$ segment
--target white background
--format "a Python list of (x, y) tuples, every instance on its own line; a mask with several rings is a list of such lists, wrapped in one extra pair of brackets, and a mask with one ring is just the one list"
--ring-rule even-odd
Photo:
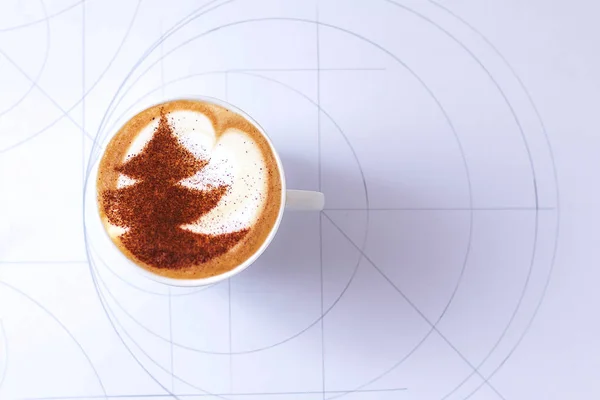
[[(265, 0), (194, 1), (2, 0), (0, 11), (0, 399), (178, 398), (387, 400), (392, 399), (588, 399), (600, 397), (599, 247), (598, 172), (600, 88), (599, 7), (595, 1), (337, 0), (303, 1)], [(248, 112), (269, 132), (284, 162), (289, 187), (325, 191), (328, 205), (322, 214), (287, 214), (273, 244), (253, 267), (231, 280), (205, 289), (170, 289), (124, 271), (119, 255), (102, 231), (95, 212), (93, 169), (109, 137), (132, 113), (163, 99), (198, 94), (224, 98)]]

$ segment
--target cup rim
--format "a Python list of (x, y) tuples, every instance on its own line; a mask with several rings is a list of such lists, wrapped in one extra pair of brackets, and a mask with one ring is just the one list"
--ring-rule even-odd
[[(177, 101), (199, 101), (214, 104), (226, 108), (235, 112), (242, 116), (255, 126), (267, 142), (276, 162), (280, 177), (281, 185), (281, 202), (277, 217), (273, 226), (268, 236), (253, 254), (243, 262), (230, 270), (223, 273), (205, 278), (184, 279), (167, 277), (152, 272), (137, 264), (123, 253), (109, 236), (100, 217), (100, 213), (96, 211), (96, 215), (100, 220), (104, 232), (114, 247), (119, 253), (121, 258), (125, 259), (125, 263), (130, 269), (134, 269), (140, 274), (156, 282), (175, 287), (197, 287), (211, 285), (225, 280), (238, 274), (247, 268), (259, 258), (269, 245), (277, 232), (283, 216), (286, 200), (286, 183), (284, 171), (282, 163), (278, 153), (270, 138), (262, 126), (246, 112), (226, 101), (215, 97), (200, 95), (191, 95), (168, 98), (147, 106), (140, 110), (132, 114), (128, 121), (140, 112), (147, 109), (162, 104)], [(97, 161), (94, 169), (97, 175), (104, 152), (102, 154)], [(110, 141), (118, 131), (118, 129), (107, 139)], [(97, 191), (96, 194), (96, 205), (99, 207)]]

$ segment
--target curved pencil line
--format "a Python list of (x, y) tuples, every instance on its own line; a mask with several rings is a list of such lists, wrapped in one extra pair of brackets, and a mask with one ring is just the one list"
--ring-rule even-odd
[[(447, 398), (457, 391), (470, 377), (479, 372), (478, 368), (484, 364), (498, 347), (511, 327), (520, 309), (528, 288), (533, 270), (537, 253), (539, 222), (539, 203), (536, 172), (528, 142), (518, 118), (510, 102), (500, 86), (482, 62), (463, 43), (450, 33), (440, 26), (428, 18), (417, 12), (403, 5), (396, 3), (391, 0), (386, 1), (410, 12), (433, 25), (439, 29), (463, 48), (480, 66), (485, 72), (496, 87), (500, 93), (513, 116), (518, 126), (527, 153), (532, 174), (534, 193), (536, 204), (535, 220), (534, 233), (533, 231), (534, 241), (529, 270), (517, 305), (510, 318), (508, 324), (493, 347), (476, 369), (474, 373), (472, 373), (452, 391), (446, 395), (443, 399)], [(545, 127), (537, 110), (536, 114), (544, 130), (544, 135), (551, 154), (552, 150), (547, 136), (545, 133)], [(466, 398), (469, 398), (480, 389), (483, 385), (488, 384), (493, 374), (484, 379), (484, 382)], [(528, 97), (529, 101), (533, 104), (531, 96), (528, 93), (521, 80), (517, 76), (517, 79)], [(551, 155), (554, 172), (555, 184), (557, 184), (554, 160)], [(535, 317), (543, 299), (542, 297), (534, 313)], [(555, 244), (557, 244), (558, 238), (558, 226), (555, 238)], [(516, 75), (515, 70), (509, 67), (514, 76)], [(518, 346), (525, 334), (523, 334), (517, 344)], [(546, 288), (549, 283), (550, 275), (546, 283)], [(556, 247), (553, 252), (553, 258), (555, 257)], [(501, 56), (504, 62), (507, 63), (506, 59)], [(557, 188), (557, 202), (558, 200), (558, 186)], [(533, 105), (534, 111), (538, 109)], [(542, 296), (546, 293), (544, 288)], [(509, 356), (513, 353), (515, 348), (509, 354)], [(528, 326), (532, 325), (531, 319)], [(525, 333), (530, 328), (526, 327)], [(500, 364), (503, 365), (507, 359)], [(497, 49), (493, 48), (497, 53)]]
[[(550, 262), (550, 268), (538, 302), (525, 328), (514, 346), (508, 354), (494, 370), (488, 375), (487, 380), (491, 379), (514, 353), (530, 329), (544, 299), (551, 280), (555, 264), (560, 232), (560, 197), (559, 184), (553, 148), (549, 138), (545, 124), (531, 94), (523, 82), (507, 59), (489, 39), (473, 26), (454, 12), (432, 0), (427, 0), (433, 5), (439, 8), (458, 20), (481, 38), (503, 62), (516, 80), (526, 96), (542, 129), (542, 134), (546, 143), (550, 157), (554, 183), (555, 187), (555, 198), (557, 218), (556, 223), (557, 224), (554, 239), (552, 254)], [(480, 385), (465, 398), (468, 399), (480, 389), (485, 382)], [(481, 365), (488, 359), (489, 355), (482, 361)]]
[[(442, 112), (453, 133), (460, 151), (464, 155), (462, 144), (447, 113), (439, 101), (428, 87), (416, 73), (412, 70), (401, 60), (392, 53), (378, 44), (360, 35), (348, 30), (333, 25), (300, 18), (259, 18), (239, 21), (227, 24), (211, 29), (184, 42), (164, 55), (165, 56), (198, 38), (227, 27), (255, 22), (270, 21), (287, 21), (304, 23), (317, 24), (341, 31), (358, 38), (371, 44), (385, 53), (394, 59), (411, 73), (416, 80), (422, 85), (436, 103)], [(462, 157), (465, 164), (465, 173), (470, 175), (466, 161), (466, 157)], [(159, 59), (146, 69), (142, 75), (146, 73), (153, 66), (161, 60)], [(455, 288), (454, 294), (456, 293), (463, 278), (460, 278)], [(396, 365), (375, 380), (384, 376), (399, 365)], [(472, 204), (471, 190), (469, 189), (469, 197), (470, 205)], [(473, 219), (473, 214), (472, 207), (470, 206), (470, 218)], [(467, 264), (465, 263), (461, 272), (462, 277)], [(467, 180), (470, 188), (471, 181), (469, 177)], [(467, 259), (470, 251), (470, 246), (468, 246)], [(123, 94), (117, 104), (118, 105), (124, 96)], [(113, 111), (107, 111), (107, 114), (112, 114)], [(134, 83), (141, 79), (139, 76)], [(132, 70), (128, 76), (134, 74)], [(119, 93), (114, 96), (116, 98)], [(98, 134), (102, 134), (100, 130)], [(446, 310), (449, 306), (448, 303)], [(120, 89), (122, 89), (123, 83)], [(99, 149), (94, 150), (99, 151)]]
[[(216, 352), (203, 350), (173, 342), (174, 346), (187, 350), (206, 354), (227, 355), (248, 354), (270, 349), (292, 340), (301, 335), (317, 324), (336, 306), (348, 289), (355, 277), (361, 261), (363, 257), (361, 254), (352, 273), (351, 277), (338, 297), (327, 310), (321, 316), (311, 323), (305, 328), (291, 336), (283, 340), (268, 346), (246, 351), (234, 352)], [(308, 96), (302, 92), (294, 88), (275, 79), (269, 78), (262, 75), (246, 72), (239, 72), (215, 71), (214, 74), (235, 73), (242, 75), (246, 75), (279, 84), (297, 94), (318, 108), (318, 111), (323, 113), (329, 121), (333, 124), (349, 147), (357, 163), (365, 191), (365, 200), (368, 208), (369, 205), (368, 192), (363, 169), (359, 159), (347, 136), (331, 115)], [(152, 331), (137, 320), (121, 306), (111, 293), (109, 288), (105, 286), (111, 297), (122, 311), (138, 325), (149, 333), (162, 340), (171, 343), (170, 340)], [(163, 85), (166, 86), (198, 76), (211, 74), (211, 71), (198, 74), (194, 74), (172, 80)], [(364, 250), (368, 236), (368, 227), (369, 217), (367, 213), (365, 236), (361, 247)], [(145, 94), (145, 96), (162, 89), (162, 85)], [(103, 281), (101, 277), (98, 278)]]
[(152, 67), (160, 62), (165, 57), (184, 46), (201, 37), (205, 36), (222, 29), (238, 25), (249, 23), (269, 21), (287, 21), (317, 24), (347, 33), (369, 43), (393, 58), (408, 71), (419, 82), (432, 98), (444, 116), (445, 119), (452, 131), (463, 160), (463, 165), (467, 178), (469, 189), (469, 206), (472, 206), (472, 195), (470, 173), (461, 141), (445, 109), (431, 90), (420, 77), (401, 60), (388, 50), (376, 43), (360, 35), (346, 29), (329, 24), (306, 19), (294, 18), (262, 18), (242, 20), (222, 25), (208, 30), (183, 42), (169, 51), (162, 57), (152, 63), (132, 84), (130, 88), (149, 71)]
[[(166, 296), (177, 297), (193, 295), (202, 291), (218, 286), (220, 283), (208, 285), (189, 292), (174, 294), (162, 293), (142, 288), (128, 281), (114, 271), (95, 248), (93, 244), (90, 244), (91, 251), (90, 254), (96, 254), (96, 256), (104, 267), (115, 277), (127, 285), (135, 289), (145, 293), (160, 296)], [(125, 110), (117, 117), (115, 122), (111, 125), (110, 130), (114, 128), (117, 122), (127, 114), (135, 107), (137, 103), (156, 92), (161, 90), (166, 86), (170, 85), (182, 80), (200, 76), (216, 74), (226, 74), (228, 70), (215, 70), (186, 76), (182, 78), (178, 78), (162, 84), (155, 88), (146, 92), (139, 97)]]
[(142, 0), (138, 0), (131, 19), (124, 35), (114, 54), (113, 55), (105, 68), (96, 80), (86, 91), (82, 97), (71, 109), (75, 108), (91, 91), (95, 89), (106, 73), (112, 66), (114, 62), (120, 53), (132, 30), (134, 24), (138, 16)]
[[(531, 165), (531, 166), (533, 170), (533, 165)], [(534, 179), (535, 179), (535, 178), (534, 177)]]
[(5, 282), (0, 280), (0, 285), (1, 285), (11, 290), (20, 295), (29, 301), (36, 306), (61, 327), (64, 332), (66, 333), (79, 349), (88, 363), (94, 374), (105, 398), (108, 397), (103, 383), (98, 372), (95, 367), (89, 356), (83, 347), (75, 337), (65, 325), (51, 312), (44, 306), (36, 300), (30, 296), (19, 289)]
[[(80, 105), (89, 94), (99, 83), (104, 77), (120, 53), (124, 44), (128, 38), (138, 14), (140, 5), (142, 0), (138, 0), (137, 6), (131, 19), (128, 28), (112, 58), (93, 84), (86, 91), (71, 107), (66, 110), (61, 110), (62, 114), (48, 125), (30, 136), (19, 141), (5, 148), (0, 148), (0, 154), (10, 151), (34, 139), (45, 132), (70, 114), (74, 109)], [(85, 2), (90, 0), (83, 0), (78, 4), (82, 4)], [(94, 139), (86, 134), (92, 141)]]
[(0, 28), (0, 33), (12, 31), (32, 26), (40, 23), (47, 22), (51, 19), (61, 15), (67, 12), (85, 2), (90, 0), (81, 0), (65, 8), (50, 15), (46, 14), (45, 18), (38, 19), (27, 23), (10, 27)]
[[(94, 262), (90, 260), (89, 267), (90, 265), (90, 273), (94, 286), (97, 295), (104, 312), (108, 320), (119, 340), (126, 350), (136, 362), (140, 368), (142, 368), (147, 375), (169, 395), (176, 399), (180, 399), (156, 378), (143, 364), (135, 355), (131, 349), (127, 344), (118, 329), (113, 320), (114, 316), (111, 310), (106, 305), (106, 300), (101, 292), (96, 279), (96, 273), (94, 271), (95, 267)], [(135, 341), (133, 341), (117, 320), (117, 324), (122, 328), (125, 334), (135, 345), (139, 347)], [(141, 350), (153, 363), (155, 361), (147, 355), (143, 350)], [(88, 252), (87, 245), (86, 247), (86, 252)], [(84, 228), (85, 226), (85, 218), (84, 220)], [(83, 239), (87, 242), (87, 238)]]
[[(465, 270), (471, 247), (473, 223), (473, 215), (471, 210), (470, 216), (469, 229), (469, 236), (467, 248), (461, 272), (456, 286), (451, 296), (450, 300), (447, 304), (438, 320), (439, 321), (445, 314), (457, 292)], [(221, 29), (228, 26), (236, 25), (247, 22), (253, 22), (258, 20), (249, 20), (245, 21), (240, 21), (214, 28), (208, 31), (189, 39), (176, 47), (163, 56), (167, 56), (181, 47), (200, 37)], [(470, 205), (472, 205), (472, 195), (470, 175), (460, 140), (455, 132), (455, 136), (463, 158), (463, 162), (467, 175), (467, 179), (469, 186), (469, 197)], [(148, 67), (130, 86), (130, 88), (134, 86), (136, 82), (144, 76), (151, 68), (162, 60), (162, 57)], [(266, 19), (259, 19), (262, 20), (290, 20), (285, 18), (268, 18)], [(351, 32), (347, 31), (349, 33), (359, 37), (364, 40), (370, 41), (369, 40)], [(301, 22), (316, 23), (313, 21), (305, 20)], [(433, 96), (436, 101), (438, 99)], [(443, 111), (446, 116), (448, 115)], [(117, 105), (121, 102), (119, 101)]]
[[(130, 112), (136, 104), (153, 93), (163, 89), (163, 87), (173, 84), (177, 82), (201, 76), (223, 73), (236, 73), (243, 74), (244, 71), (237, 71), (215, 70), (189, 75), (172, 80), (158, 87), (147, 92), (134, 101), (133, 101), (131, 105), (116, 118), (118, 122), (122, 117)], [(346, 136), (339, 126), (336, 127), (351, 150), (355, 159), (359, 165), (364, 190), (366, 194), (368, 193), (366, 182), (360, 163), (354, 149)], [(102, 262), (110, 271), (112, 273), (128, 285), (146, 293), (154, 294), (164, 296), (168, 296), (166, 294), (150, 291), (139, 287), (125, 280), (113, 271), (103, 259), (99, 256)], [(172, 295), (173, 296), (185, 296), (197, 293), (204, 289), (200, 289), (192, 292)], [(279, 81), (271, 80), (289, 89), (294, 90), (295, 89)], [(259, 75), (254, 74), (253, 76), (260, 77), (263, 79), (269, 80), (269, 78)], [(367, 209), (369, 208), (368, 195), (365, 197)], [(110, 129), (112, 131), (117, 122), (114, 122)], [(367, 225), (370, 217), (367, 214)], [(305, 98), (309, 99), (306, 95), (302, 94)], [(245, 74), (249, 76), (253, 74)], [(208, 287), (209, 289), (212, 285)]]
[[(326, 400), (329, 400), (342, 397), (348, 394), (360, 391), (361, 389), (378, 381), (398, 367), (412, 356), (428, 339), (436, 330), (436, 321), (432, 326), (417, 344), (405, 355), (391, 367), (387, 370), (363, 384), (357, 387), (352, 390), (346, 391), (340, 394), (336, 394), (335, 396), (327, 397)], [(346, 234), (325, 211), (323, 214), (329, 221), (334, 227), (342, 233), (350, 243), (353, 243)]]
[[(100, 253), (93, 244), (90, 244), (90, 248), (91, 250), (90, 254), (94, 254), (97, 259), (98, 259), (100, 264), (113, 276), (121, 281), (128, 286), (134, 289), (147, 294), (159, 296), (169, 297), (168, 293), (163, 293), (142, 288), (128, 281), (110, 267), (109, 263), (106, 262)], [(173, 294), (170, 295), (172, 297), (180, 297), (192, 295), (205, 290), (218, 286), (221, 283), (217, 283), (208, 285), (192, 291), (188, 292)]]
[[(458, 390), (467, 381), (474, 375), (477, 374), (483, 377), (484, 383), (489, 385), (489, 379), (482, 376), (479, 370), (478, 370), (497, 348), (506, 336), (516, 317), (521, 307), (522, 302), (527, 292), (534, 266), (537, 250), (539, 227), (539, 201), (536, 171), (533, 161), (531, 150), (520, 121), (511, 103), (499, 84), (488, 69), (468, 47), (448, 31), (424, 15), (404, 5), (391, 0), (383, 0), (389, 3), (412, 14), (430, 24), (442, 32), (460, 46), (480, 67), (485, 73), (499, 92), (510, 112), (519, 130), (521, 138), (525, 147), (532, 176), (532, 181), (535, 204), (535, 221), (533, 235), (533, 241), (532, 252), (528, 272), (517, 304), (505, 328), (491, 350), (480, 364), (474, 368), (474, 371), (452, 391), (441, 399), (445, 400)], [(489, 386), (501, 397), (503, 396), (491, 385)]]
[[(165, 32), (156, 42), (147, 49), (130, 70), (117, 89), (114, 95), (110, 101), (105, 113), (100, 122), (97, 133), (94, 138), (94, 142), (91, 150), (87, 169), (85, 170), (88, 174), (95, 161), (93, 153), (101, 151), (98, 141), (108, 117), (112, 115), (116, 107), (122, 99), (116, 104), (114, 104), (117, 97), (123, 90), (123, 88), (134, 72), (143, 61), (169, 37), (192, 21), (204, 15), (236, 0), (228, 0), (211, 8), (204, 10), (209, 6), (220, 0), (211, 0), (193, 11), (193, 12), (179, 21), (172, 27)], [(130, 89), (130, 88), (125, 91), (124, 96)]]
[[(164, 385), (146, 368), (126, 342), (121, 334), (120, 330), (144, 356), (150, 360), (150, 362), (174, 379), (193, 388), (202, 392), (206, 395), (217, 397), (225, 400), (228, 399), (218, 394), (214, 394), (202, 388), (190, 383), (174, 374), (168, 369), (164, 367), (148, 354), (131, 336), (119, 321), (110, 307), (108, 307), (108, 302), (98, 284), (97, 277), (97, 271), (93, 271), (92, 278), (98, 297), (108, 319), (119, 339), (127, 351), (152, 380), (156, 383), (169, 395), (176, 399), (180, 399), (177, 395), (173, 393)], [(95, 263), (91, 260), (90, 265), (92, 270), (96, 269)]]
[[(90, 269), (90, 273), (97, 294), (104, 312), (113, 328), (119, 339), (126, 349), (136, 362), (152, 380), (160, 386), (165, 392), (177, 399), (179, 398), (172, 393), (155, 377), (147, 369), (127, 345), (115, 325), (105, 304), (105, 301), (99, 288), (96, 279), (95, 270), (95, 266), (91, 258), (88, 243), (86, 221), (85, 222), (86, 188), (88, 184), (90, 172), (93, 164), (92, 157), (94, 150), (98, 145), (97, 139), (100, 132), (100, 128), (94, 139), (89, 161), (86, 170), (82, 196), (82, 219), (84, 230), (84, 239), (86, 251), (86, 255)], [(190, 16), (207, 6), (217, 1), (213, 0), (205, 5), (200, 7), (191, 13), (176, 24), (180, 28), (186, 25), (185, 20), (191, 21)], [(160, 45), (165, 36), (164, 34), (162, 39), (156, 42), (155, 46)], [(129, 74), (122, 83), (119, 89), (123, 86), (129, 76)], [(118, 93), (117, 92), (109, 104), (109, 108)], [(144, 59), (140, 59), (137, 63), (141, 63)], [(174, 25), (171, 31), (176, 30)], [(135, 66), (131, 72), (135, 69)], [(103, 121), (106, 116), (105, 114)]]
[[(42, 75), (45, 70), (49, 56), (50, 46), (51, 40), (49, 19), (46, 19), (46, 47), (43, 61), (39, 71), (30, 86), (26, 91), (22, 97), (20, 98), (8, 108), (0, 112), (0, 118), (8, 113), (14, 109), (25, 100), (26, 97), (30, 94), (37, 84)], [(12, 64), (16, 65), (16, 63), (0, 48), (0, 54), (6, 58)], [(44, 0), (40, 0), (42, 7), (44, 15), (46, 16), (48, 15), (46, 6)]]
[[(28, 137), (17, 142), (9, 146), (4, 148), (0, 148), (0, 154), (2, 154), (12, 150), (34, 139), (45, 132), (51, 128), (67, 116), (65, 115), (60, 116), (53, 121), (48, 125), (37, 132)], [(66, 112), (68, 113), (70, 111), (70, 110)]]

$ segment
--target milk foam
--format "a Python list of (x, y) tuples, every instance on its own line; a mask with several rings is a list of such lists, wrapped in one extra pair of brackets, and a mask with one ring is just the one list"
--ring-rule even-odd
[[(218, 139), (211, 121), (202, 113), (187, 110), (170, 112), (167, 117), (174, 134), (184, 146), (198, 158), (210, 161), (208, 165), (192, 177), (182, 180), (179, 184), (192, 189), (205, 190), (215, 186), (228, 185), (228, 190), (217, 206), (192, 224), (182, 225), (181, 227), (197, 233), (214, 234), (233, 232), (251, 227), (258, 219), (265, 205), (268, 179), (267, 167), (260, 148), (248, 134), (240, 130), (231, 128), (222, 133)], [(140, 153), (151, 139), (159, 123), (157, 118), (141, 130), (131, 144), (122, 162)], [(136, 180), (120, 174), (116, 187), (121, 188), (135, 184)], [(122, 228), (110, 226), (109, 234), (114, 237), (127, 231)]]

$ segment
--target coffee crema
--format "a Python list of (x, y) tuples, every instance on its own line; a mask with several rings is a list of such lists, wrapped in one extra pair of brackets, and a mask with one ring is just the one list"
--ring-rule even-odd
[(282, 198), (282, 183), (276, 158), (267, 140), (256, 126), (238, 113), (209, 102), (190, 100), (177, 100), (160, 104), (143, 111), (128, 121), (110, 141), (100, 162), (97, 183), (98, 207), (103, 224), (110, 238), (127, 257), (142, 267), (158, 275), (180, 279), (198, 279), (218, 275), (237, 267), (253, 255), (265, 241), (278, 219)]

